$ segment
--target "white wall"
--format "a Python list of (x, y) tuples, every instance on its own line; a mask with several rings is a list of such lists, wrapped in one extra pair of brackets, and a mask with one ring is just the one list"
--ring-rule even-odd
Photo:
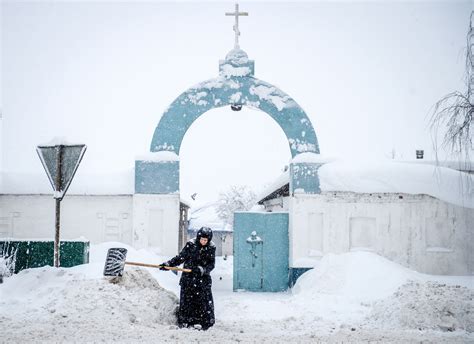
[(426, 195), (386, 194), (359, 194), (343, 192), (329, 193), (318, 195), (298, 195), (290, 198), (290, 267), (309, 267), (325, 253), (339, 253), (355, 250), (369, 250), (382, 255), (396, 262), (421, 272), (433, 274), (464, 275), (474, 273), (474, 242), (473, 238), (474, 210), (451, 205)]
[[(132, 195), (112, 196), (89, 196), (67, 195), (61, 203), (61, 239), (76, 239), (80, 237), (84, 237), (94, 243), (98, 243), (106, 241), (118, 241), (132, 245)], [(0, 195), (0, 237), (53, 239), (55, 231), (55, 201), (51, 195)]]
[(169, 256), (173, 256), (177, 254), (179, 249), (178, 246), (179, 220), (179, 213), (180, 201), (179, 194), (163, 195), (133, 194), (133, 224), (134, 232), (133, 243), (134, 247), (139, 248), (152, 247), (159, 254)]

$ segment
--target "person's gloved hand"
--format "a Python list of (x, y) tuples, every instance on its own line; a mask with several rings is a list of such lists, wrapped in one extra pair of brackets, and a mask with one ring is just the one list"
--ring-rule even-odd
[(164, 267), (167, 266), (168, 266), (168, 262), (164, 262), (160, 264), (160, 268), (159, 269), (163, 271), (167, 271), (168, 270)]

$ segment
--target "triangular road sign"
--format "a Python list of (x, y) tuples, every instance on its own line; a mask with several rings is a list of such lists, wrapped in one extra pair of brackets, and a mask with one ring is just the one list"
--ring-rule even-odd
[(49, 179), (54, 191), (54, 198), (62, 200), (72, 180), (84, 154), (87, 148), (85, 144), (71, 145), (66, 144), (62, 145), (58, 144), (59, 145), (41, 145), (36, 148), (37, 152)]

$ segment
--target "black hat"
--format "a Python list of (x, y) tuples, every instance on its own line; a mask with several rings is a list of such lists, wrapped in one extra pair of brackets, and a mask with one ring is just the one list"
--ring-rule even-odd
[(201, 227), (198, 231), (196, 236), (198, 241), (202, 238), (207, 238), (209, 242), (211, 241), (213, 236), (212, 229), (208, 227)]

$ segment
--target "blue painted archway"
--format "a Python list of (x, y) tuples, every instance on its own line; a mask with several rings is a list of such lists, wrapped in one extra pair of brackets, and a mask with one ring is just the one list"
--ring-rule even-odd
[[(308, 152), (319, 154), (319, 147), (315, 131), (308, 117), (302, 108), (288, 95), (274, 86), (254, 77), (254, 61), (248, 59), (247, 53), (240, 49), (234, 49), (227, 55), (225, 60), (220, 61), (219, 76), (193, 86), (179, 96), (168, 108), (164, 113), (154, 132), (150, 150), (157, 153), (153, 158), (136, 161), (136, 168), (135, 193), (166, 194), (179, 192), (179, 162), (178, 158), (182, 141), (186, 132), (197, 118), (209, 110), (229, 105), (234, 109), (239, 109), (243, 106), (259, 109), (272, 117), (282, 129), (286, 135), (293, 159), (299, 154)], [(290, 187), (292, 191), (298, 189), (306, 193), (319, 193), (319, 181), (317, 177), (318, 164), (304, 163), (291, 163), (290, 168)], [(174, 153), (177, 159), (170, 159), (170, 153)]]

